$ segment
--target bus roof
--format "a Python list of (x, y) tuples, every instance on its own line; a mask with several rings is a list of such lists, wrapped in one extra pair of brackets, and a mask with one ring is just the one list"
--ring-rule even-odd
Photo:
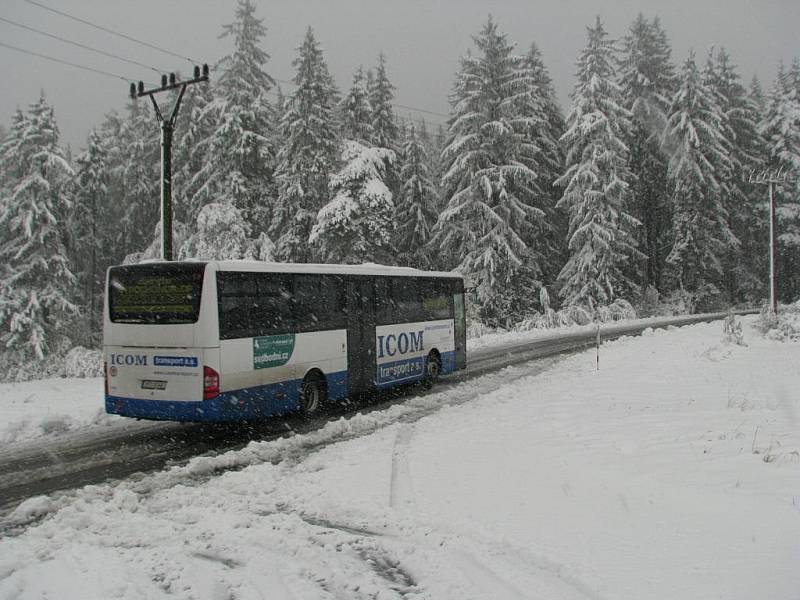
[[(370, 263), (358, 265), (328, 264), (282, 263), (246, 260), (228, 260), (196, 261), (180, 261), (186, 264), (193, 264), (204, 263), (214, 265), (218, 271), (242, 271), (288, 273), (306, 273), (329, 274), (358, 275), (411, 276), (420, 277), (435, 277), (459, 279), (463, 279), (462, 274), (455, 272), (428, 271), (407, 267), (389, 266)], [(166, 261), (152, 260), (138, 264), (147, 264), (162, 263)]]

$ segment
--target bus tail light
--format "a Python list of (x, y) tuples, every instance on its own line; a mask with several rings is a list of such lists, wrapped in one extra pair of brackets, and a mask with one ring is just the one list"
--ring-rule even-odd
[(203, 366), (203, 399), (205, 400), (212, 399), (219, 395), (220, 391), (219, 374), (213, 369), (207, 366)]
[(109, 393), (108, 368), (107, 361), (104, 361), (104, 381), (105, 395), (108, 397)]

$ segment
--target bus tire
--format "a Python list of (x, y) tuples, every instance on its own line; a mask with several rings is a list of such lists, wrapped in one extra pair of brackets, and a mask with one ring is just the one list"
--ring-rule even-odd
[(437, 351), (431, 351), (426, 358), (425, 363), (425, 372), (422, 379), (422, 385), (424, 389), (431, 389), (437, 382), (441, 373), (441, 359)]
[(300, 392), (300, 409), (303, 414), (309, 416), (316, 414), (326, 402), (327, 392), (324, 377), (320, 373), (310, 372), (304, 379)]

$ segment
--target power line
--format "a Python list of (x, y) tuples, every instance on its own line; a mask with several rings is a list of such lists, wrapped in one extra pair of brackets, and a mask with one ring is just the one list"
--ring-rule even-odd
[(95, 48), (43, 31), (37, 29), (0, 16), (0, 20), (10, 24), (59, 41), (84, 49), (112, 58), (141, 67), (145, 68), (160, 74), (166, 72), (166, 70), (160, 70), (154, 67), (132, 60)]
[[(414, 118), (410, 116), (402, 116), (406, 119), (421, 125), (426, 125), (426, 126), (431, 124), (436, 125), (445, 125), (444, 123), (440, 123), (433, 121), (428, 122), (423, 120)], [(278, 92), (273, 90), (270, 90), (266, 93), (276, 98), (280, 98), (282, 96)], [(279, 79), (274, 81), (280, 81)]]
[(391, 103), (395, 107), (400, 108), (417, 112), (446, 118), (450, 118), (450, 115), (433, 111), (428, 110), (405, 105), (396, 103)]
[(193, 64), (199, 64), (198, 62), (160, 47), (125, 34), (102, 26), (50, 7), (33, 0), (23, 0), (30, 4), (72, 20), (111, 34), (144, 46), (187, 61)]
[[(45, 5), (35, 0), (24, 0), (25, 2), (64, 17), (144, 46), (187, 61), (194, 65), (199, 64), (197, 61), (125, 34), (72, 15)], [(415, 112), (440, 117), (447, 118), (451, 115), (397, 103), (391, 103), (394, 107)], [(42, 32), (23, 26), (36, 32), (45, 35), (95, 51), (148, 68), (157, 72), (165, 72), (154, 68), (91, 48)], [(291, 81), (274, 79), (277, 82), (289, 85), (298, 85)], [(9, 22), (6, 18), (1, 20)]]
[(8, 48), (22, 53), (52, 61), (58, 63), (70, 66), (91, 72), (122, 80), (128, 82), (133, 80), (120, 75), (74, 63), (50, 56), (27, 50), (1, 42), (0, 41), (0, 46)]
[[(401, 109), (445, 118), (449, 119), (450, 115), (446, 114), (397, 103), (390, 103), (393, 107)], [(299, 85), (292, 81), (275, 78), (272, 79), (276, 82), (294, 86)], [(418, 123), (423, 123), (427, 124), (427, 122), (411, 118), (409, 119)], [(432, 120), (433, 124), (444, 125), (447, 123), (440, 123)]]

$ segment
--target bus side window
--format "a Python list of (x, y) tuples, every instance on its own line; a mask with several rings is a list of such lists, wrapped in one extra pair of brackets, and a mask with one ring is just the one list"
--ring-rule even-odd
[(229, 339), (247, 337), (251, 337), (252, 312), (256, 309), (258, 301), (255, 281), (245, 273), (229, 272), (219, 272), (217, 276), (219, 301), (219, 317), (220, 339)]
[(322, 289), (322, 275), (295, 275), (294, 309), (295, 321), (298, 332), (318, 331), (328, 329), (326, 304)]
[(392, 324), (398, 321), (396, 318), (396, 308), (392, 300), (391, 287), (392, 280), (385, 277), (377, 277), (375, 281), (376, 322), (379, 325), (385, 325)]
[(420, 291), (420, 279), (415, 277), (393, 277), (391, 283), (391, 297), (395, 305), (396, 318), (394, 322), (413, 322), (425, 320), (422, 308), (422, 300)]
[(320, 296), (323, 306), (323, 319), (326, 329), (340, 329), (346, 327), (346, 313), (345, 290), (344, 282), (342, 278), (338, 276), (327, 275), (322, 277), (322, 292)]
[(425, 279), (422, 287), (423, 297), (424, 320), (440, 320), (452, 318), (452, 296), (449, 283), (430, 279)]
[(258, 287), (258, 298), (257, 309), (252, 316), (254, 328), (258, 330), (258, 335), (270, 335), (291, 332), (294, 328), (293, 305), (294, 292), (291, 277), (269, 273), (261, 273), (257, 275)]

